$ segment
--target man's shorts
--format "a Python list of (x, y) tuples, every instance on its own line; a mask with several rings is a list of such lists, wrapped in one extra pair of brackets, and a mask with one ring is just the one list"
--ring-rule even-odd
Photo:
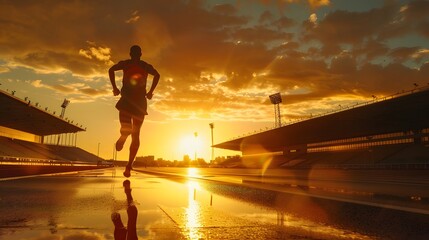
[(147, 103), (146, 94), (143, 94), (139, 96), (130, 97), (122, 95), (119, 101), (117, 102), (116, 107), (120, 112), (123, 112), (130, 115), (134, 117), (142, 118), (146, 115), (148, 115), (147, 110)]

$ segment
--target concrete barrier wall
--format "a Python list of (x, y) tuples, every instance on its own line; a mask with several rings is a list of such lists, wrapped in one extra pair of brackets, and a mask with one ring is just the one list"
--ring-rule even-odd
[(15, 177), (24, 176), (34, 175), (47, 174), (58, 173), (78, 171), (89, 170), (95, 169), (106, 168), (106, 166), (94, 166), (96, 165), (90, 166), (60, 166), (38, 165), (0, 165), (0, 179), (3, 178)]

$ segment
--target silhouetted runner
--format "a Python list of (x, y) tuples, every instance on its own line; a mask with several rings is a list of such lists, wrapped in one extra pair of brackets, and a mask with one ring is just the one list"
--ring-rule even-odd
[[(133, 162), (136, 156), (140, 143), (139, 137), (142, 124), (147, 113), (147, 100), (152, 98), (154, 89), (155, 89), (159, 81), (160, 76), (156, 69), (151, 65), (141, 60), (141, 48), (135, 45), (130, 48), (130, 55), (131, 59), (121, 61), (114, 65), (109, 70), (109, 76), (113, 89), (114, 96), (121, 94), (121, 97), (115, 106), (119, 111), (119, 118), (121, 126), (120, 131), (120, 136), (116, 143), (116, 150), (121, 151), (126, 140), (130, 133), (132, 139), (129, 150), (129, 161), (123, 173), (125, 177), (129, 177)], [(115, 71), (123, 71), (123, 77), (121, 90), (116, 86)], [(146, 93), (146, 86), (148, 74), (153, 75), (153, 81), (150, 90)]]

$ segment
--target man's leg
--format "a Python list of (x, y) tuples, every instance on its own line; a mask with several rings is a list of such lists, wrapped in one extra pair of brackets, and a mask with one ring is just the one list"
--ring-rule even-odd
[(132, 127), (131, 116), (121, 111), (119, 113), (119, 118), (121, 126), (120, 131), (121, 136), (119, 138), (116, 143), (116, 149), (117, 151), (121, 151), (125, 142), (127, 138), (132, 132)]
[(138, 211), (135, 205), (131, 205), (127, 207), (128, 220), (127, 225), (127, 240), (136, 240), (138, 239), (136, 227), (137, 221)]
[(114, 239), (117, 240), (126, 240), (127, 232), (127, 230), (123, 224), (119, 213), (118, 212), (114, 212), (111, 216), (111, 219), (115, 227), (114, 230)]
[(144, 116), (143, 118), (134, 118), (133, 116), (132, 121), (132, 131), (131, 135), (132, 141), (130, 145), (129, 165), (130, 166), (132, 166), (132, 164), (135, 158), (140, 145), (140, 138), (139, 140), (140, 134), (140, 130), (144, 120)]
[(138, 239), (136, 229), (138, 211), (134, 203), (133, 198), (131, 194), (132, 188), (131, 190), (130, 181), (126, 179), (123, 183), (124, 189), (125, 195), (126, 193), (127, 203), (127, 212), (128, 216), (127, 233), (127, 240), (136, 240)]
[(130, 170), (132, 169), (132, 165), (138, 151), (140, 143), (139, 137), (140, 133), (140, 130), (144, 120), (144, 116), (143, 118), (139, 118), (133, 117), (132, 120), (132, 131), (131, 135), (132, 141), (130, 145), (129, 160), (129, 161), (124, 172), (124, 177), (129, 177), (130, 175)]

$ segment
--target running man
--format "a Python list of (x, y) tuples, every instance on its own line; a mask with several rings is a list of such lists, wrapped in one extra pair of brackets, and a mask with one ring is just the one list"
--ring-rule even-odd
[[(141, 60), (141, 48), (137, 45), (135, 45), (130, 48), (130, 55), (131, 59), (121, 61), (114, 65), (109, 70), (109, 76), (113, 89), (113, 96), (122, 95), (116, 105), (116, 107), (119, 111), (119, 118), (121, 126), (120, 131), (120, 136), (116, 143), (116, 150), (121, 151), (128, 136), (131, 135), (131, 142), (129, 150), (129, 161), (123, 173), (125, 177), (130, 177), (130, 172), (140, 144), (139, 136), (141, 127), (143, 123), (144, 119), (147, 114), (147, 99), (152, 99), (154, 91), (159, 81), (160, 75), (153, 66)], [(121, 90), (116, 86), (115, 71), (123, 71), (123, 77)], [(148, 74), (153, 75), (153, 81), (149, 91), (146, 93), (146, 86)]]

